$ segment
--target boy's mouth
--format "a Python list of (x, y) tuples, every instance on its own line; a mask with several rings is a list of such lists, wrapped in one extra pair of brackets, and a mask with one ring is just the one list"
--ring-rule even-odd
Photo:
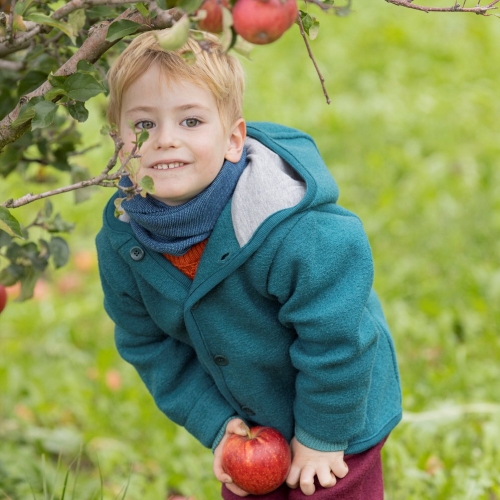
[(172, 169), (181, 167), (185, 165), (185, 163), (179, 162), (173, 162), (171, 163), (161, 163), (153, 165), (152, 168), (155, 169), (161, 170)]

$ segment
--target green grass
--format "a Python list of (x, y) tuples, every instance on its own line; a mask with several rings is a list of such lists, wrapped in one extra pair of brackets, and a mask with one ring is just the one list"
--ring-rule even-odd
[[(353, 14), (346, 18), (320, 16), (320, 37), (311, 43), (332, 102), (328, 107), (313, 67), (297, 31), (290, 32), (273, 45), (256, 49), (246, 66), (247, 78), (246, 117), (250, 120), (269, 120), (300, 128), (313, 135), (341, 189), (340, 203), (360, 215), (370, 236), (376, 265), (376, 286), (391, 326), (399, 357), (404, 395), (405, 418), (392, 434), (384, 450), (387, 499), (392, 500), (500, 500), (500, 336), (500, 139), (500, 101), (498, 97), (500, 19), (460, 14), (425, 15), (379, 2), (358, 1)], [(73, 206), (71, 194), (60, 197), (55, 207), (78, 225), (71, 237), (73, 257), (69, 267), (46, 274), (42, 297), (25, 303), (11, 302), (0, 318), (0, 498), (23, 499), (163, 499), (170, 488), (203, 500), (219, 499), (218, 486), (211, 473), (211, 453), (160, 415), (135, 373), (115, 352), (111, 322), (102, 311), (102, 297), (94, 259), (93, 239), (99, 227), (101, 209), (110, 192), (101, 189), (86, 203)], [(104, 152), (93, 151), (80, 161), (98, 173), (109, 157), (110, 144)], [(0, 186), (1, 200), (13, 191), (23, 195), (26, 184), (13, 178)], [(88, 143), (102, 140), (91, 123), (84, 126)], [(27, 207), (15, 213), (22, 219), (39, 207)], [(82, 255), (91, 258), (88, 270), (81, 270)]]

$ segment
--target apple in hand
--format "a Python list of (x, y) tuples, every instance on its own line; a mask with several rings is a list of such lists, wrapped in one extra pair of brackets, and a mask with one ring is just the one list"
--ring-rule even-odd
[(6, 288), (2, 285), (0, 283), (0, 313), (3, 311), (6, 305), (7, 299), (7, 295)]
[(297, 17), (298, 9), (296, 0), (237, 0), (232, 10), (234, 30), (244, 39), (254, 44), (268, 44), (280, 38), (282, 34), (292, 26)]
[(198, 21), (198, 25), (201, 30), (213, 33), (221, 33), (223, 29), (223, 13), (222, 8), (224, 7), (230, 9), (228, 0), (205, 0), (200, 7), (200, 10), (204, 10), (206, 13), (206, 17)]
[(261, 426), (256, 426), (248, 429), (246, 436), (231, 434), (224, 443), (222, 451), (222, 466), (225, 472), (231, 476), (233, 483), (245, 491), (255, 495), (261, 495), (276, 490), (285, 480), (291, 467), (291, 451), (288, 443), (281, 433), (274, 428)]

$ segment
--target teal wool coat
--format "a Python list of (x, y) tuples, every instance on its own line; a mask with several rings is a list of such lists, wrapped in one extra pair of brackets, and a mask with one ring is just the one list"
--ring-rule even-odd
[(145, 248), (135, 237), (129, 223), (115, 218), (112, 198), (105, 209), (103, 227), (96, 239), (106, 310), (114, 322), (117, 349), (123, 358), (134, 366), (159, 407), (171, 420), (184, 427), (207, 447), (217, 446), (229, 419), (239, 417), (250, 423), (279, 428), (289, 441), (294, 436), (306, 446), (323, 451), (343, 450), (347, 453), (359, 453), (381, 441), (401, 419), (401, 396), (397, 364), (390, 334), (378, 298), (372, 289), (373, 269), (371, 250), (359, 218), (337, 204), (338, 190), (312, 139), (302, 132), (270, 123), (249, 123), (248, 163), (234, 194), (216, 224), (201, 259), (193, 282), (161, 255)]

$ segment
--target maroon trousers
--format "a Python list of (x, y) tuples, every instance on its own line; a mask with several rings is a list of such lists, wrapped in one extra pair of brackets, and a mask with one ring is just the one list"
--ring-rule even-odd
[(240, 497), (229, 491), (225, 485), (222, 486), (222, 499), (227, 500), (255, 499), (264, 500), (383, 500), (384, 496), (381, 450), (386, 439), (375, 446), (359, 454), (345, 455), (344, 459), (350, 471), (344, 479), (337, 479), (336, 485), (330, 488), (322, 488), (315, 477), (316, 492), (311, 496), (304, 495), (299, 488), (290, 490), (285, 484), (273, 492), (263, 495), (249, 495), (245, 497)]

